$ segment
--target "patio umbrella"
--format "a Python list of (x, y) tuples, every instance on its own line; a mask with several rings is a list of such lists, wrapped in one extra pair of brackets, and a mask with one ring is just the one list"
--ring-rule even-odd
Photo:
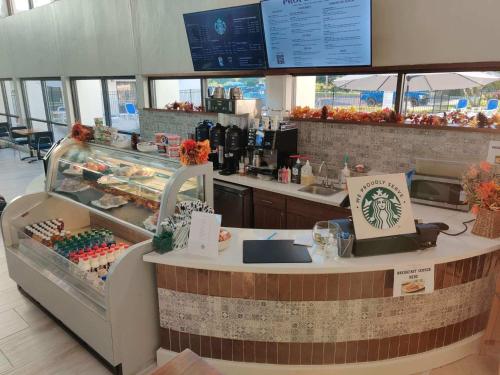
[[(442, 73), (433, 73), (411, 74), (406, 75), (406, 79), (409, 91), (432, 91), (458, 89), (462, 89), (483, 86), (496, 81), (500, 80), (500, 75), (493, 72), (446, 72)], [(397, 84), (397, 74), (373, 74), (371, 75), (347, 75), (337, 79), (334, 81), (335, 87), (353, 90), (388, 91), (395, 91)]]

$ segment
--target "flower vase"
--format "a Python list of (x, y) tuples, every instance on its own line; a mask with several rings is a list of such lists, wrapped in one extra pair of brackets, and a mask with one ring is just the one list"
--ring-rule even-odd
[(494, 211), (483, 208), (481, 208), (478, 214), (472, 230), (473, 234), (493, 239), (500, 237), (500, 211)]

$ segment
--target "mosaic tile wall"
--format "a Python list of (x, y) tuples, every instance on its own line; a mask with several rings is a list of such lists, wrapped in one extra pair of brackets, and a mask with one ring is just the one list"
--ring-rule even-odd
[[(472, 132), (385, 127), (355, 124), (338, 124), (317, 122), (297, 121), (299, 131), (298, 150), (300, 154), (312, 156), (312, 165), (316, 168), (322, 160), (327, 161), (331, 175), (336, 176), (341, 167), (344, 154), (348, 154), (353, 163), (363, 163), (377, 171), (392, 173), (397, 172), (404, 172), (414, 167), (416, 158), (425, 158), (471, 162), (482, 160), (487, 157), (488, 141), (493, 140), (500, 140), (500, 131), (496, 134)], [(141, 134), (145, 139), (151, 140), (156, 132), (173, 132), (186, 139), (189, 133), (193, 133), (195, 125), (206, 118), (217, 122), (217, 115), (208, 113), (177, 113), (146, 109), (140, 111)], [(232, 116), (231, 121), (241, 126), (247, 121), (240, 116)]]
[(181, 351), (188, 347), (205, 357), (252, 362), (290, 364), (324, 364), (372, 361), (419, 353), (456, 342), (484, 329), (487, 321), (490, 302), (494, 292), (494, 276), (500, 272), (500, 251), (463, 260), (435, 265), (435, 292), (431, 294), (392, 298), (393, 270), (356, 273), (320, 275), (283, 275), (209, 271), (167, 266), (157, 266), (157, 279), (159, 294), (162, 346), (168, 350)]
[[(198, 123), (206, 119), (216, 122), (218, 121), (218, 115), (214, 113), (196, 113), (198, 112), (182, 113), (171, 112), (159, 110), (144, 109), (139, 111), (141, 135), (145, 140), (152, 140), (156, 132), (166, 132), (180, 135), (182, 139), (188, 139), (190, 133), (194, 133), (195, 127)], [(248, 118), (245, 116), (235, 116), (225, 115), (227, 120), (231, 123), (243, 127), (248, 127)]]
[(355, 124), (344, 124), (298, 121), (299, 133), (298, 149), (300, 154), (310, 155), (314, 164), (326, 161), (330, 167), (331, 173), (335, 176), (342, 167), (343, 156), (347, 153), (354, 164), (362, 163), (377, 171), (392, 173), (397, 172), (405, 172), (414, 167), (416, 158), (426, 158), (440, 160), (450, 160), (468, 162), (475, 162), (486, 159), (489, 140), (500, 140), (500, 131), (496, 134), (472, 132), (386, 127)]

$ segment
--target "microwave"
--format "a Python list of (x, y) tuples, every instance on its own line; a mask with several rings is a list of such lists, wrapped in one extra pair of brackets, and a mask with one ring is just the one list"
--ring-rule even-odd
[(465, 203), (466, 196), (459, 179), (446, 177), (441, 177), (421, 175), (415, 174), (412, 179), (410, 191), (410, 197), (412, 202), (427, 205), (450, 209), (468, 212), (469, 210), (469, 205)]

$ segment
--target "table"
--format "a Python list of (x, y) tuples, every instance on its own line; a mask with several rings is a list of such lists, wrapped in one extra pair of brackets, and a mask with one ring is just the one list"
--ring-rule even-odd
[[(34, 134), (47, 132), (45, 131), (47, 130), (40, 131), (29, 129), (19, 129), (15, 130), (12, 130), (12, 132), (17, 134), (19, 135), (26, 136), (28, 139), (28, 145), (30, 156), (28, 157), (21, 158), (21, 160), (25, 160), (36, 157), (33, 154), (33, 149), (31, 146), (31, 139)], [(39, 152), (36, 156), (38, 161), (39, 159), (40, 161), (40, 155)]]

